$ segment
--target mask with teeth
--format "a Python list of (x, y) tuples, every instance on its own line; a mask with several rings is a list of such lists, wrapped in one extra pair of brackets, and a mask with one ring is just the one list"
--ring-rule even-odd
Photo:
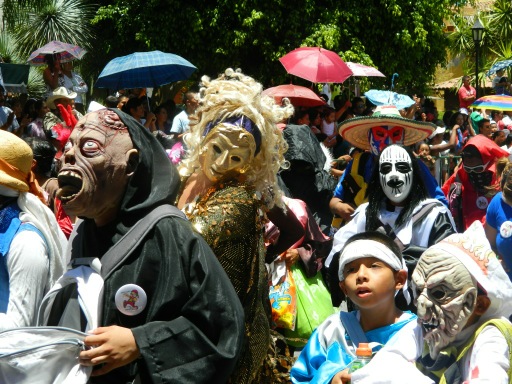
[(83, 218), (90, 218), (95, 220), (97, 225), (107, 224), (116, 215), (127, 184), (138, 160), (138, 152), (134, 147), (127, 128), (116, 113), (105, 109), (85, 115), (77, 124), (65, 146), (62, 161), (62, 167), (58, 175), (59, 188), (56, 196), (60, 198), (67, 213)]
[(412, 276), (412, 280), (419, 323), (423, 326), (424, 339), (428, 345), (431, 357), (435, 359), (443, 349), (453, 342), (456, 337), (465, 327), (476, 306), (477, 294), (477, 283), (468, 270), (457, 258), (437, 249), (428, 249), (421, 257)]

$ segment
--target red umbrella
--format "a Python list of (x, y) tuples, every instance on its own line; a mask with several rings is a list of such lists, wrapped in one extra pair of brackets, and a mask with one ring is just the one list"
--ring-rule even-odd
[(349, 67), (352, 72), (352, 76), (361, 77), (387, 77), (375, 68), (357, 63), (349, 62), (345, 63)]
[(291, 84), (287, 84), (269, 88), (263, 91), (262, 94), (268, 96), (274, 97), (275, 101), (279, 104), (284, 97), (289, 99), (293, 106), (297, 106), (312, 107), (316, 106), (325, 105), (325, 101), (308, 88), (296, 85)]
[(341, 83), (353, 74), (350, 69), (345, 63), (335, 52), (318, 47), (302, 47), (294, 50), (279, 59), (282, 64), (289, 74), (295, 75), (315, 83)]

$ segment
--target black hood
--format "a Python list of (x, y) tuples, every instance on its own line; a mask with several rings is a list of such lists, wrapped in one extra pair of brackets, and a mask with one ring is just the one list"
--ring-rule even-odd
[(116, 113), (127, 127), (134, 146), (139, 152), (138, 163), (132, 176), (128, 183), (121, 203), (119, 212), (115, 220), (100, 228), (97, 228), (93, 219), (84, 219), (85, 226), (81, 226), (86, 238), (90, 240), (85, 242), (83, 246), (94, 254), (102, 255), (108, 248), (116, 242), (139, 220), (158, 206), (165, 204), (174, 204), (180, 185), (180, 178), (176, 167), (172, 164), (163, 148), (156, 138), (143, 126), (132, 117), (116, 108), (109, 109)]

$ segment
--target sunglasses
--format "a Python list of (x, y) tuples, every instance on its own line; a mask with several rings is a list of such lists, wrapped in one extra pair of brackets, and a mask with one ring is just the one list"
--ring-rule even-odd
[(480, 165), (471, 167), (469, 166), (463, 165), (464, 169), (467, 173), (483, 173), (490, 161), (485, 164)]

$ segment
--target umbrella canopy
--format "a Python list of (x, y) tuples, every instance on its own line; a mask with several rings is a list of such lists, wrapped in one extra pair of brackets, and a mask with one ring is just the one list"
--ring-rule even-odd
[(490, 76), (500, 70), (505, 69), (511, 66), (512, 66), (512, 59), (508, 60), (505, 60), (497, 62), (491, 67), (487, 73), (487, 76)]
[(29, 63), (36, 66), (45, 65), (44, 59), (45, 55), (49, 54), (53, 54), (60, 53), (60, 62), (68, 62), (76, 59), (80, 59), (84, 56), (87, 51), (79, 46), (61, 42), (59, 41), (53, 41), (39, 48), (33, 52), (29, 57), (27, 61)]
[(497, 110), (502, 111), (512, 111), (512, 96), (500, 95), (489, 95), (480, 98), (473, 102), (473, 103), (470, 107), (481, 109)]
[(387, 77), (375, 68), (361, 64), (357, 63), (350, 62), (346, 62), (346, 64), (350, 69), (352, 73), (352, 76), (359, 77)]
[(350, 69), (345, 63), (335, 52), (318, 47), (300, 47), (288, 53), (279, 60), (282, 64), (288, 73), (316, 83), (341, 83), (353, 74)]
[(325, 105), (325, 101), (308, 88), (296, 85), (290, 84), (268, 88), (261, 93), (264, 95), (273, 97), (278, 104), (284, 97), (288, 98), (292, 104), (292, 105), (297, 106), (311, 107)]
[(365, 96), (376, 106), (383, 105), (394, 105), (398, 109), (404, 109), (409, 107), (415, 103), (413, 99), (406, 95), (396, 93), (396, 92), (381, 90), (370, 90), (365, 92)]
[(152, 88), (178, 81), (188, 79), (193, 72), (197, 69), (194, 65), (180, 56), (174, 54), (157, 51), (147, 52), (136, 52), (129, 55), (116, 58), (110, 61), (105, 67), (99, 76), (95, 87), (104, 88), (118, 89), (139, 88)]

